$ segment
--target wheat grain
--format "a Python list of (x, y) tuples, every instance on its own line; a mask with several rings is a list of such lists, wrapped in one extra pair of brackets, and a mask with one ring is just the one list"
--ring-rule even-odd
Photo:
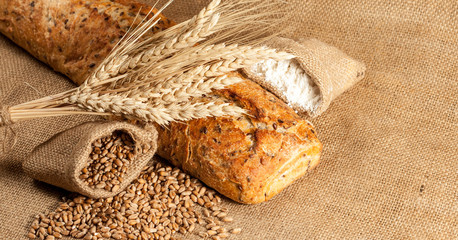
[[(157, 163), (152, 166), (144, 168), (137, 180), (128, 186), (124, 191), (113, 197), (105, 199), (92, 199), (81, 196), (68, 199), (63, 203), (53, 213), (41, 214), (33, 222), (28, 236), (31, 240), (37, 237), (42, 239), (49, 238), (60, 238), (64, 236), (70, 236), (80, 239), (92, 239), (96, 236), (101, 236), (105, 238), (124, 239), (166, 239), (171, 238), (176, 232), (187, 233), (195, 232), (202, 211), (208, 209), (197, 207), (195, 203), (189, 201), (188, 192), (198, 193), (203, 188), (202, 183), (186, 174), (179, 169)], [(210, 230), (213, 235), (219, 236), (226, 231), (219, 231), (221, 227), (216, 230)], [(215, 194), (213, 190), (204, 190), (204, 196)], [(179, 194), (178, 189), (186, 189)]]
[(230, 233), (234, 234), (238, 234), (243, 230), (241, 228), (235, 228), (231, 230)]
[(227, 222), (232, 222), (233, 220), (233, 218), (231, 217), (224, 217), (222, 220), (222, 221)]
[(85, 166), (81, 169), (80, 178), (85, 183), (92, 188), (103, 189), (114, 192), (118, 190), (121, 184), (129, 166), (135, 157), (137, 149), (135, 149), (135, 145), (133, 139), (127, 134), (123, 132), (115, 132), (111, 135), (97, 140), (92, 143), (92, 151), (89, 159)]

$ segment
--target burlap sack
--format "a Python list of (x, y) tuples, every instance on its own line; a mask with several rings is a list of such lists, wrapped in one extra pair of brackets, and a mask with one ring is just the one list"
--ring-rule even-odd
[[(142, 169), (154, 155), (157, 147), (157, 131), (150, 126), (147, 130), (125, 122), (115, 122), (117, 121), (103, 122), (98, 121), (85, 123), (57, 134), (34, 149), (30, 155), (23, 163), (24, 172), (32, 178), (57, 186), (72, 192), (76, 192), (94, 198), (105, 198), (114, 196), (127, 187), (140, 173)], [(134, 142), (136, 147), (136, 156), (129, 166), (123, 181), (121, 182), (118, 190), (114, 191), (110, 191), (89, 187), (83, 180), (79, 178), (82, 169), (86, 166), (90, 154), (92, 150), (92, 143), (96, 140), (110, 135), (116, 131), (122, 131), (130, 135)]]
[(297, 41), (290, 39), (281, 37), (277, 37), (266, 43), (266, 45), (272, 48), (290, 53), (296, 56), (296, 60), (305, 72), (318, 87), (320, 91), (320, 100), (317, 106), (309, 110), (296, 103), (289, 101), (285, 92), (273, 85), (265, 79), (254, 73), (248, 67), (243, 71), (253, 80), (276, 95), (295, 109), (300, 114), (315, 117), (321, 114), (328, 108), (332, 101), (359, 81), (364, 77), (366, 68), (364, 64), (355, 60), (336, 48), (316, 39), (304, 39)]

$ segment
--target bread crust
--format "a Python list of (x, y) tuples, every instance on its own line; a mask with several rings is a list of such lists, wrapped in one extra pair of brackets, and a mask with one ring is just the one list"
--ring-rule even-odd
[[(246, 80), (214, 93), (223, 101), (230, 102), (247, 110), (250, 115), (237, 118), (225, 117), (198, 119), (182, 123), (172, 123), (167, 128), (157, 127), (159, 136), (157, 153), (162, 157), (169, 160), (172, 164), (180, 167), (224, 195), (238, 202), (249, 204), (259, 203), (271, 198), (318, 163), (322, 147), (311, 124), (297, 115), (290, 107), (272, 94), (238, 73), (233, 73)], [(110, 51), (131, 25), (137, 12), (142, 7), (141, 13), (146, 14), (151, 8), (131, 0), (107, 1), (109, 0), (91, 1), (62, 0), (35, 1), (29, 0), (0, 0), (0, 31), (40, 60), (51, 66), (57, 71), (66, 75), (76, 83), (81, 84)], [(159, 31), (175, 23), (162, 16), (163, 20), (153, 31)]]
[[(67, 0), (0, 0), (0, 32), (9, 38), (41, 61), (52, 67), (56, 71), (64, 74), (80, 85), (86, 78), (109, 53), (130, 27), (138, 12), (142, 18), (151, 10), (150, 6), (130, 0), (118, 0), (114, 1), (106, 0), (91, 1)], [(173, 22), (160, 15), (162, 20), (154, 27), (152, 33), (160, 31), (173, 25)], [(155, 8), (152, 12), (158, 12)]]
[(231, 102), (248, 110), (249, 115), (237, 118), (227, 117), (208, 118), (192, 120), (185, 123), (171, 123), (168, 128), (158, 127), (159, 136), (158, 153), (161, 157), (168, 159), (172, 162), (226, 196), (238, 202), (249, 204), (260, 203), (271, 198), (310, 169), (316, 166), (319, 162), (322, 145), (316, 136), (313, 126), (307, 121), (298, 116), (291, 108), (272, 94), (268, 92), (252, 81), (246, 79), (242, 82), (231, 86), (226, 89), (217, 91), (216, 95), (225, 101)]

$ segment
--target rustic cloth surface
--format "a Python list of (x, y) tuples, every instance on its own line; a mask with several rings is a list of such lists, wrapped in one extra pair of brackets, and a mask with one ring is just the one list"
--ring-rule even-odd
[[(313, 120), (324, 148), (321, 164), (272, 200), (255, 206), (241, 205), (228, 200), (224, 201), (235, 220), (234, 224), (243, 228), (243, 233), (236, 239), (457, 239), (458, 233), (458, 134), (458, 66), (458, 3), (454, 1), (364, 1), (290, 0), (297, 10), (294, 14), (293, 30), (284, 37), (295, 38), (312, 37), (334, 46), (367, 65), (366, 77), (354, 87), (336, 99), (325, 113)], [(12, 150), (0, 156), (0, 239), (24, 239), (34, 215), (57, 207), (61, 197), (68, 193), (50, 185), (35, 181), (23, 173), (21, 165), (33, 148), (56, 133), (93, 119), (85, 116), (40, 119), (16, 124), (12, 127), (18, 139)], [(16, 104), (68, 89), (73, 86), (68, 80), (36, 60), (4, 37), (0, 35), (0, 100), (2, 104)], [(186, 20), (208, 2), (177, 0), (165, 13), (178, 21)], [(7, 130), (8, 139), (13, 136), (13, 131)]]
[[(126, 122), (112, 121), (95, 121), (85, 123), (57, 134), (34, 149), (30, 155), (24, 160), (23, 165), (24, 172), (29, 176), (33, 178), (65, 189), (69, 191), (76, 192), (94, 198), (105, 198), (114, 196), (125, 189), (131, 182), (137, 178), (141, 171), (147, 164), (155, 154), (157, 147), (157, 131), (153, 128), (145, 129)], [(96, 140), (113, 134), (116, 131), (121, 131), (127, 133), (132, 139), (135, 145), (136, 156), (129, 165), (124, 177), (117, 191), (108, 191), (104, 189), (93, 188), (87, 185), (83, 180), (79, 178), (82, 169), (86, 166), (92, 150), (92, 143)]]
[(302, 39), (296, 40), (280, 37), (275, 37), (265, 44), (272, 48), (290, 53), (297, 56), (295, 59), (301, 67), (319, 89), (319, 94), (321, 99), (315, 109), (308, 110), (294, 102), (289, 102), (285, 92), (272, 84), (264, 78), (251, 71), (251, 69), (244, 69), (244, 71), (251, 79), (270, 91), (287, 103), (302, 116), (309, 116), (314, 117), (318, 116), (327, 110), (332, 101), (354, 85), (364, 77), (366, 67), (364, 64), (353, 59), (338, 49), (316, 39)]

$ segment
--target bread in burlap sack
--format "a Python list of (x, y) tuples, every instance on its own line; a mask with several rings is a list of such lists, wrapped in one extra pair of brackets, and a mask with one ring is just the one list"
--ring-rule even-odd
[(325, 111), (333, 100), (351, 87), (364, 77), (365, 71), (365, 65), (355, 60), (336, 48), (316, 39), (305, 39), (298, 41), (286, 38), (277, 37), (266, 43), (267, 46), (294, 54), (297, 57), (291, 61), (287, 60), (292, 68), (298, 63), (311, 80), (310, 88), (318, 87), (319, 91), (318, 96), (319, 100), (312, 103), (302, 101), (307, 101), (305, 96), (297, 100), (292, 100), (291, 96), (288, 96), (284, 87), (291, 88), (300, 88), (300, 86), (280, 86), (271, 82), (261, 74), (254, 72), (254, 69), (245, 69), (245, 73), (253, 80), (276, 95), (295, 109), (299, 114), (303, 115), (307, 114), (312, 117), (316, 117)]
[[(94, 198), (102, 198), (111, 197), (123, 190), (139, 175), (142, 169), (154, 155), (157, 147), (157, 131), (151, 127), (144, 129), (128, 123), (115, 121), (109, 122), (96, 121), (85, 123), (57, 134), (34, 149), (30, 155), (23, 163), (23, 168), (26, 174), (35, 179), (41, 181), (75, 192)], [(104, 189), (91, 188), (79, 178), (81, 171), (85, 166), (92, 150), (92, 143), (96, 140), (110, 135), (116, 131), (121, 131), (129, 134), (135, 144), (136, 152), (136, 156), (129, 165), (127, 172), (117, 191), (108, 191)]]

